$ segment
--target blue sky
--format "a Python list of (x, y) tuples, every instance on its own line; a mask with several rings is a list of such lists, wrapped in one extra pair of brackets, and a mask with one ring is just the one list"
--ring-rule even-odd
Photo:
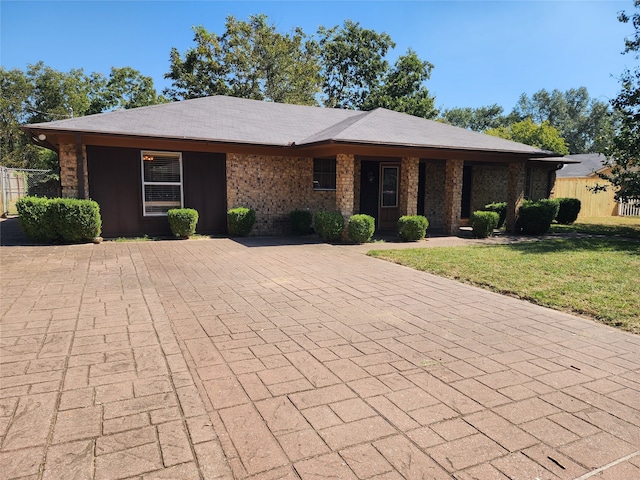
[(7, 69), (26, 67), (41, 60), (50, 67), (65, 71), (76, 68), (108, 74), (111, 67), (130, 66), (153, 78), (158, 91), (169, 84), (162, 78), (169, 68), (169, 53), (173, 46), (181, 52), (194, 45), (191, 27), (199, 24), (216, 33), (223, 33), (225, 19), (229, 14), (243, 20), (252, 14), (263, 13), (284, 33), (299, 25), (308, 34), (314, 33), (319, 25), (330, 27), (351, 19), (364, 27), (388, 33), (397, 45), (390, 60), (411, 48), (435, 66), (428, 86), (440, 108), (475, 107), (497, 103), (510, 112), (521, 93), (531, 94), (543, 88), (564, 90), (585, 86), (592, 97), (608, 102), (620, 90), (616, 77), (626, 68), (632, 66), (632, 57), (621, 55), (624, 37), (632, 34), (632, 26), (618, 22), (617, 13), (622, 10), (633, 11), (633, 0), (586, 0), (418, 1), (156, 1), (58, 1), (0, 0), (0, 64)]

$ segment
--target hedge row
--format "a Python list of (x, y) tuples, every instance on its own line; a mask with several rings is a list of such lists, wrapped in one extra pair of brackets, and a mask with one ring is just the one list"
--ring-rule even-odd
[(85, 241), (92, 241), (100, 236), (102, 224), (98, 202), (90, 200), (56, 198), (52, 199), (40, 197), (27, 196), (18, 200), (16, 204), (19, 215), (19, 224), (26, 235), (33, 240), (39, 242), (58, 242), (73, 243)]

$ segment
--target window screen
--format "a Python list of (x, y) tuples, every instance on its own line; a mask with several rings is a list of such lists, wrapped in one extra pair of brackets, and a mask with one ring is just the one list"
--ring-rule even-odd
[(142, 157), (143, 203), (143, 212), (145, 216), (165, 215), (169, 209), (182, 207), (182, 176), (181, 153), (143, 151)]

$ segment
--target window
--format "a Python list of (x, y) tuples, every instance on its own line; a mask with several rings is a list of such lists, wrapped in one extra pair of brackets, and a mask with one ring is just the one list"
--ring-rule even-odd
[(336, 190), (336, 162), (335, 158), (314, 158), (314, 165), (313, 186), (314, 190)]
[(382, 167), (382, 207), (398, 207), (398, 167)]
[(533, 177), (533, 170), (530, 166), (526, 168), (525, 181), (525, 187), (524, 198), (528, 200), (532, 199), (532, 193), (533, 187), (532, 189)]
[(168, 210), (174, 208), (181, 208), (183, 203), (182, 182), (182, 160), (181, 153), (167, 152), (141, 151), (143, 198), (143, 216), (161, 216), (166, 215)]

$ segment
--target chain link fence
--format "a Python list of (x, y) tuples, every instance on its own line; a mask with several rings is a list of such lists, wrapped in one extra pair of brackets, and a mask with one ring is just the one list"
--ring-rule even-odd
[(20, 169), (4, 167), (0, 167), (0, 180), (1, 184), (0, 209), (3, 216), (12, 215), (17, 214), (16, 203), (19, 199), (25, 196), (54, 197), (60, 197), (60, 184), (59, 177), (53, 170)]

